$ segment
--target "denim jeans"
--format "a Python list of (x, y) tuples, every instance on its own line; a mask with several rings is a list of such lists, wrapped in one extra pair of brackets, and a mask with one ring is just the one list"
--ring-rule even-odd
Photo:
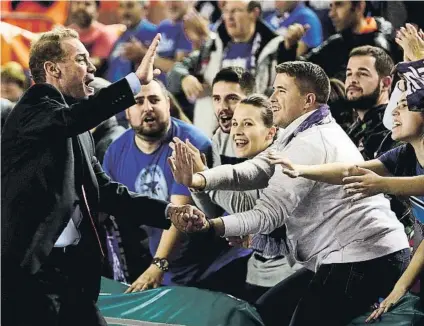
[[(284, 280), (258, 300), (257, 304), (259, 312), (262, 316), (266, 325), (288, 325), (292, 326), (307, 325), (323, 325), (327, 326), (346, 325), (355, 317), (368, 311), (371, 305), (388, 295), (406, 268), (410, 260), (410, 252), (408, 248), (394, 253), (368, 261), (349, 263), (321, 265), (315, 274), (308, 271), (301, 270), (288, 279)], [(300, 295), (300, 299), (289, 324), (284, 319), (289, 314), (294, 302)], [(272, 312), (264, 308), (268, 305), (274, 306), (273, 316), (263, 315)], [(282, 318), (278, 318), (279, 314)]]

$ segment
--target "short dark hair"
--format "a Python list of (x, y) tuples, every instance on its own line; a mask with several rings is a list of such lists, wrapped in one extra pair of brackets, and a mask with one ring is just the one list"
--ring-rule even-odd
[(269, 128), (273, 126), (273, 113), (270, 101), (264, 96), (260, 94), (251, 94), (240, 102), (240, 104), (249, 105), (253, 106), (257, 108), (261, 109), (261, 117), (264, 124), (267, 128)]
[(253, 75), (248, 71), (240, 67), (232, 66), (221, 69), (218, 73), (217, 73), (212, 83), (212, 87), (218, 82), (226, 82), (235, 83), (239, 84), (243, 92), (247, 95), (252, 94), (255, 90), (255, 79)]
[(159, 84), (160, 87), (165, 97), (169, 97), (170, 94), (166, 88), (162, 81), (155, 77), (151, 80), (154, 81)]
[(42, 83), (46, 82), (46, 74), (44, 68), (44, 64), (46, 61), (59, 62), (63, 61), (67, 54), (61, 44), (63, 40), (74, 38), (79, 39), (78, 33), (72, 29), (62, 27), (58, 27), (50, 31), (41, 34), (41, 36), (34, 41), (31, 45), (29, 56), (29, 66), (32, 77), (35, 83)]
[(349, 58), (357, 56), (372, 56), (375, 60), (375, 67), (377, 72), (380, 77), (390, 76), (392, 70), (394, 66), (394, 62), (387, 52), (385, 52), (382, 48), (366, 45), (367, 46), (362, 46), (354, 48), (349, 54)]
[(255, 9), (258, 8), (260, 13), (262, 13), (262, 9), (261, 5), (259, 1), (249, 1), (247, 8), (248, 13), (249, 12), (251, 12)]
[(330, 82), (328, 77), (321, 67), (313, 63), (301, 61), (291, 61), (282, 63), (276, 66), (276, 74), (286, 74), (291, 77), (295, 77), (295, 82), (299, 90), (302, 94), (311, 93), (315, 94), (317, 103), (324, 104), (328, 102), (330, 91)]
[[(364, 18), (365, 17), (368, 15), (374, 16), (376, 15), (376, 11), (371, 1), (364, 1), (365, 3), (365, 8), (363, 14)], [(360, 5), (362, 1), (360, 0), (353, 0), (355, 1), (350, 1), (351, 3), (351, 11), (353, 11)]]

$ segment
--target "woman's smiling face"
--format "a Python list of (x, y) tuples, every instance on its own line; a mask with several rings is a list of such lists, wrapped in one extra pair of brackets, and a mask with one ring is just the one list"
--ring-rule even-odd
[(266, 149), (272, 140), (275, 134), (275, 128), (265, 126), (261, 109), (252, 105), (240, 103), (236, 108), (232, 120), (231, 133), (231, 137), (233, 141), (233, 147), (238, 158), (248, 158), (253, 157)]

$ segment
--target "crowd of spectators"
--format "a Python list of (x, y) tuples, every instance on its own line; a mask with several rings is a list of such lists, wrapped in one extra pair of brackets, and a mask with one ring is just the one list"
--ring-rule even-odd
[[(129, 293), (167, 285), (191, 286), (231, 294), (255, 305), (266, 325), (344, 325), (380, 299), (386, 298), (369, 317), (371, 321), (386, 312), (422, 278), (424, 271), (424, 33), (419, 8), (408, 2), (354, 1), (165, 1), (166, 19), (157, 24), (148, 21), (149, 0), (121, 0), (119, 4), (119, 24), (105, 25), (98, 20), (102, 1), (71, 1), (68, 21), (89, 53), (97, 78), (90, 84), (96, 93), (135, 71), (157, 33), (162, 34), (154, 64), (162, 72), (135, 96), (135, 104), (92, 129), (96, 155), (109, 177), (137, 193), (179, 205), (193, 204), (207, 216), (200, 225), (198, 221), (176, 220), (169, 230), (134, 226), (118, 216), (101, 215), (104, 226), (100, 233), (102, 243), (107, 252), (103, 275), (130, 284)], [(13, 107), (31, 84), (31, 76), (15, 61), (1, 66), (1, 123), (2, 129)]]

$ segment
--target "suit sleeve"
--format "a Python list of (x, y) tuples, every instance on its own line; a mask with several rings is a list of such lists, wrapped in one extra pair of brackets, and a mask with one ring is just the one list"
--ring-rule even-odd
[(112, 181), (103, 170), (97, 158), (93, 165), (93, 166), (99, 186), (100, 198), (100, 211), (102, 211), (118, 218), (121, 216), (134, 222), (162, 229), (169, 229), (170, 225), (170, 220), (166, 218), (166, 210), (168, 203), (164, 201), (155, 199), (137, 194), (129, 191), (126, 187), (119, 183)]
[[(46, 101), (35, 106), (27, 107), (24, 111), (20, 124), (20, 134), (29, 138), (45, 138), (54, 139), (60, 137), (72, 137), (87, 131), (95, 127), (105, 120), (135, 104), (132, 88), (127, 78), (125, 78), (99, 91), (96, 95), (86, 100), (82, 100), (75, 104), (68, 106), (51, 99), (46, 96)], [(46, 92), (53, 90), (49, 86), (42, 85), (46, 88)], [(59, 94), (56, 89), (54, 94)]]

